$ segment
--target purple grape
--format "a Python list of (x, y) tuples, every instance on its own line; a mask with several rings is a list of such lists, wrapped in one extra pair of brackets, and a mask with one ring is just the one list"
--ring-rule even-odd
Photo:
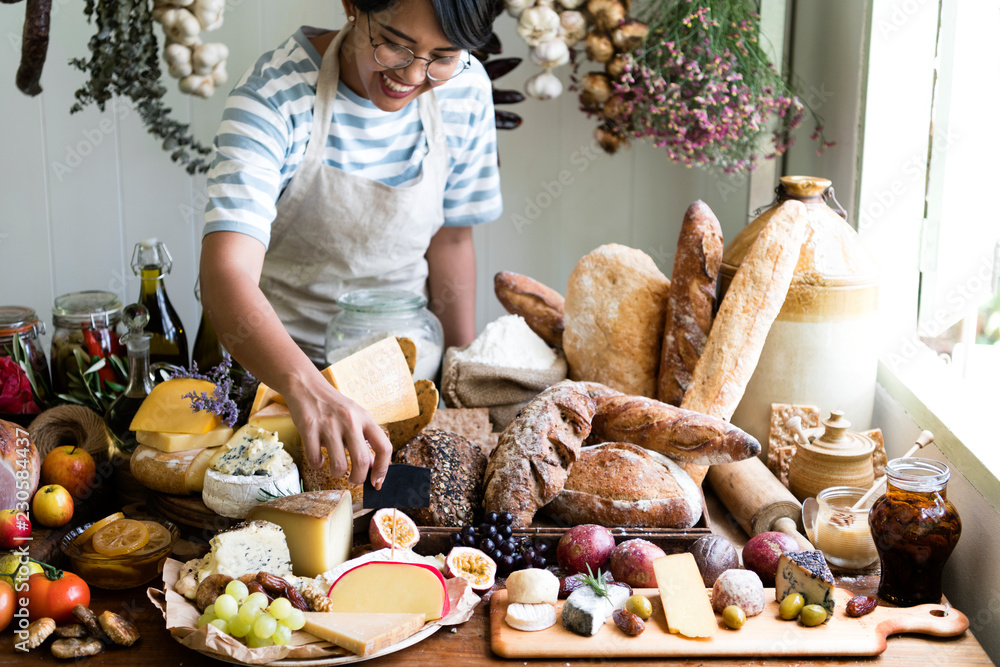
[(509, 554), (504, 554), (500, 559), (500, 563), (504, 569), (509, 570), (513, 567), (515, 562), (514, 557)]
[(485, 524), (482, 526), (480, 526), (479, 534), (484, 537), (495, 538), (498, 534), (496, 526), (491, 524)]
[(511, 537), (513, 531), (510, 525), (502, 525), (497, 528), (497, 534), (503, 538), (507, 538)]
[(547, 560), (544, 556), (536, 555), (534, 562), (534, 566), (538, 568), (545, 568), (547, 564)]
[(528, 548), (527, 550), (523, 552), (523, 556), (526, 563), (529, 563), (534, 561), (536, 557), (536, 550), (532, 548)]
[(509, 525), (513, 523), (514, 518), (512, 513), (508, 512), (505, 512), (498, 516), (498, 520), (501, 525)]
[(466, 525), (462, 530), (462, 536), (475, 536), (476, 530), (474, 526), (470, 525)]
[(515, 551), (515, 546), (509, 541), (503, 541), (498, 545), (498, 549), (505, 555), (512, 555)]
[(523, 556), (520, 554), (514, 554), (514, 569), (520, 569), (524, 567), (525, 563)]
[(495, 512), (490, 512), (486, 514), (485, 521), (487, 524), (496, 525), (498, 520), (498, 514)]
[(535, 549), (536, 553), (541, 554), (546, 553), (548, 549), (548, 545), (544, 542), (540, 542), (535, 545)]
[(483, 551), (487, 553), (492, 552), (496, 547), (496, 546), (493, 540), (487, 537), (481, 540), (479, 544), (479, 548)]
[(476, 539), (475, 535), (466, 535), (463, 539), (463, 544), (468, 547), (476, 547)]
[(502, 558), (504, 554), (497, 548), (494, 548), (492, 552), (488, 555), (496, 562), (500, 563), (499, 562)]
[(463, 536), (461, 532), (457, 532), (452, 534), (451, 538), (454, 545), (461, 545), (463, 541)]

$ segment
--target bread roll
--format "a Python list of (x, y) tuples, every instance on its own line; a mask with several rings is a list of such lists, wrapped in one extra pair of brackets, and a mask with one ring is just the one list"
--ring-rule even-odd
[(472, 523), (482, 507), (482, 481), (487, 459), (479, 447), (460, 435), (439, 430), (426, 429), (393, 454), (393, 462), (431, 468), (430, 506), (426, 508), (408, 508), (404, 510), (419, 525), (457, 527)]
[(510, 512), (514, 515), (514, 527), (529, 527), (536, 511), (557, 496), (561, 491), (582, 444), (590, 431), (595, 405), (582, 384), (566, 380), (546, 389), (528, 403), (501, 434), (497, 446), (491, 454), (484, 478), (484, 511)]
[(494, 288), (497, 297), (508, 313), (521, 316), (528, 325), (531, 330), (553, 347), (561, 348), (564, 328), (564, 297), (553, 289), (530, 277), (506, 271), (496, 273), (494, 280)]
[(573, 467), (562, 491), (545, 509), (546, 513), (569, 525), (592, 524), (607, 526), (690, 528), (701, 518), (702, 498), (698, 487), (681, 467), (666, 457), (627, 443), (607, 443), (583, 449)]
[(616, 396), (599, 401), (587, 444), (606, 442), (628, 442), (664, 455), (676, 461), (707, 465), (740, 461), (759, 454), (762, 446), (756, 439), (728, 422), (703, 414), (686, 410), (646, 397)]
[(567, 288), (563, 347), (570, 370), (570, 379), (600, 382), (627, 394), (655, 397), (666, 304), (671, 282), (659, 270), (651, 258), (641, 251), (616, 244), (609, 244), (600, 247), (582, 258), (571, 273)]
[[(790, 200), (781, 204), (772, 218), (762, 230), (737, 271), (721, 304), (703, 353), (697, 364), (681, 407), (728, 421), (742, 398), (747, 384), (756, 366), (768, 332), (783, 304), (796, 266), (806, 230), (807, 210), (801, 202)], [(687, 467), (688, 471), (699, 484), (704, 479), (707, 469)]]
[(690, 383), (693, 371), (704, 348), (711, 328), (716, 299), (716, 285), (723, 254), (723, 237), (718, 219), (707, 205), (699, 199), (688, 208), (683, 221), (673, 267), (658, 379), (658, 397), (660, 401), (679, 406)]

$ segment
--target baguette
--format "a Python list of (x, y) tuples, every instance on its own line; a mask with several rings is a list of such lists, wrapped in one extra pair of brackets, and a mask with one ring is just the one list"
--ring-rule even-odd
[[(742, 262), (721, 304), (703, 353), (697, 364), (681, 407), (728, 421), (742, 398), (747, 384), (756, 366), (768, 332), (782, 307), (795, 270), (806, 230), (807, 210), (800, 201), (786, 201), (779, 206), (775, 214), (762, 230)], [(691, 464), (684, 466), (698, 484), (704, 479), (707, 469)]]
[(513, 526), (521, 528), (529, 526), (537, 510), (548, 503), (562, 491), (570, 470), (591, 427), (595, 404), (581, 384), (566, 380), (546, 389), (528, 403), (501, 434), (497, 446), (490, 457), (484, 478), (484, 512), (511, 512), (514, 517)]
[(679, 462), (706, 465), (736, 462), (758, 455), (762, 447), (756, 439), (726, 421), (703, 414), (682, 409), (650, 398), (631, 396), (616, 396), (600, 401), (592, 423), (592, 428), (587, 444), (606, 442), (627, 442), (659, 453)]
[(704, 349), (711, 326), (716, 299), (716, 283), (722, 260), (723, 242), (721, 227), (717, 218), (707, 205), (700, 200), (693, 203), (686, 211), (680, 234), (671, 280), (658, 380), (658, 400), (678, 407), (690, 383), (693, 370)]
[(521, 316), (528, 325), (531, 330), (553, 347), (561, 349), (564, 326), (564, 297), (551, 288), (530, 277), (507, 271), (501, 271), (494, 276), (494, 288), (497, 297), (508, 313)]

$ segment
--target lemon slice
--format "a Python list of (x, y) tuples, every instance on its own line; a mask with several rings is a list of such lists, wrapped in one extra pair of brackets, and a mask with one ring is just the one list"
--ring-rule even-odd
[(94, 549), (100, 554), (108, 556), (121, 556), (139, 550), (149, 542), (150, 536), (148, 528), (140, 521), (129, 519), (120, 519), (103, 527), (94, 534), (92, 542)]
[(149, 541), (145, 546), (135, 552), (134, 555), (143, 555), (154, 552), (159, 550), (171, 542), (173, 538), (172, 533), (161, 524), (155, 521), (147, 520), (141, 521), (149, 531)]
[(95, 533), (104, 527), (114, 522), (124, 518), (124, 514), (120, 511), (112, 514), (92, 524), (82, 532), (74, 539), (73, 543), (82, 548), (91, 540)]

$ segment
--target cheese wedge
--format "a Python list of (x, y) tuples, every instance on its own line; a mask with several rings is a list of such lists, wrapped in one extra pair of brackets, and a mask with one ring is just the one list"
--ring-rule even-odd
[(246, 516), (247, 520), (265, 520), (281, 526), (284, 531), (292, 561), (293, 573), (298, 576), (313, 577), (330, 570), (349, 559), (353, 538), (353, 515), (351, 493), (342, 491), (323, 490), (306, 492), (261, 503), (250, 509)]
[(267, 431), (276, 432), (284, 448), (292, 457), (296, 464), (302, 464), (303, 457), (302, 439), (294, 424), (288, 407), (282, 403), (274, 402), (264, 407), (259, 411), (249, 417), (247, 423)]
[(412, 563), (381, 561), (370, 561), (345, 572), (331, 587), (328, 596), (331, 602), (333, 611), (349, 613), (368, 613), (403, 612), (423, 614), (428, 622), (445, 617), (450, 611), (450, 602), (444, 580), (439, 570), (429, 565)]
[(693, 638), (705, 638), (714, 636), (719, 627), (702, 578), (693, 555), (687, 552), (657, 558), (652, 562), (669, 632)]
[(423, 627), (425, 621), (423, 614), (403, 613), (370, 613), (356, 614), (329, 612), (305, 612), (305, 625), (302, 629), (310, 634), (330, 642), (360, 656), (370, 656), (385, 648), (411, 636)]
[(798, 593), (802, 595), (806, 605), (815, 604), (822, 606), (827, 611), (827, 621), (833, 616), (835, 607), (834, 580), (829, 567), (821, 551), (784, 552), (779, 558), (775, 586), (776, 600), (781, 601), (789, 594)]
[(198, 395), (203, 393), (212, 394), (217, 386), (208, 381), (185, 378), (179, 378), (165, 381), (155, 386), (140, 406), (129, 427), (131, 431), (152, 431), (187, 434), (204, 434), (218, 426), (221, 420), (217, 415), (204, 411), (192, 412), (190, 399), (183, 396), (194, 391)]
[(368, 410), (379, 424), (405, 420), (417, 416), (420, 410), (406, 358), (395, 338), (388, 337), (357, 352), (333, 364), (323, 372), (339, 391)]
[(135, 432), (137, 441), (142, 444), (159, 450), (163, 452), (179, 452), (198, 449), (219, 447), (229, 441), (233, 434), (233, 429), (221, 422), (218, 426), (203, 434), (190, 434), (140, 430)]
[(262, 382), (260, 382), (257, 389), (254, 400), (251, 407), (250, 414), (252, 415), (258, 412), (262, 409), (272, 404), (276, 404), (285, 405), (285, 400), (276, 390), (272, 389)]
[(194, 449), (178, 452), (166, 452), (141, 444), (135, 448), (130, 461), (130, 471), (136, 480), (148, 488), (163, 493), (183, 495), (202, 491), (205, 477), (211, 459), (219, 448)]
[(269, 522), (256, 520), (241, 523), (231, 529), (217, 533), (209, 542), (211, 552), (201, 560), (197, 570), (197, 579), (199, 583), (212, 574), (225, 574), (235, 579), (247, 574), (263, 571), (271, 573), (283, 578), (291, 575), (292, 571), (289, 553), (284, 532), (280, 526)]

